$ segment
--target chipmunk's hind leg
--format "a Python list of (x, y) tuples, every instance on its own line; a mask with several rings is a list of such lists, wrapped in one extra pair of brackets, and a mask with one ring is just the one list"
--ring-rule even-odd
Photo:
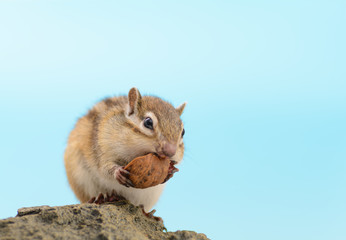
[(116, 202), (124, 200), (127, 200), (124, 197), (117, 194), (113, 191), (109, 196), (109, 194), (103, 195), (105, 194), (101, 193), (96, 197), (91, 198), (88, 202), (89, 203), (94, 203), (98, 204), (109, 203)]
[(142, 205), (140, 205), (140, 207), (142, 210), (143, 214), (147, 217), (155, 220), (159, 222), (163, 223), (163, 219), (160, 217), (154, 216), (154, 213), (157, 211), (154, 209), (151, 211), (147, 213), (146, 211), (145, 213), (144, 206)]

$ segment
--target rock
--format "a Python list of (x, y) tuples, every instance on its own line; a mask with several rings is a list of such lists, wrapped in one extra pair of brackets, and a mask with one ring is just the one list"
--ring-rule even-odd
[(161, 239), (174, 240), (180, 240), (187, 239), (191, 240), (198, 239), (202, 240), (208, 239), (205, 235), (190, 231), (165, 232), (165, 228), (162, 223), (144, 216), (141, 209), (125, 201), (119, 201), (117, 202), (98, 205), (94, 204), (81, 204), (53, 207), (45, 206), (25, 208), (19, 209), (16, 217), (0, 220), (0, 240), (25, 239), (92, 239), (99, 240), (140, 239), (163, 240)]

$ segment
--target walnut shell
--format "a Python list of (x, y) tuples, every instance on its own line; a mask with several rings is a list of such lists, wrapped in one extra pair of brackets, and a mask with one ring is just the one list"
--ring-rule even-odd
[(133, 183), (135, 188), (142, 188), (140, 189), (151, 187), (163, 183), (167, 176), (168, 176), (168, 172), (170, 167), (170, 161), (168, 158), (162, 159), (151, 153), (135, 158), (127, 165), (123, 168), (131, 173), (129, 178)]

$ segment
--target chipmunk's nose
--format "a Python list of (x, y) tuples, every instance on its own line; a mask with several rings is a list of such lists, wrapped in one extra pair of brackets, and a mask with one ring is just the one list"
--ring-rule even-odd
[(168, 157), (171, 157), (175, 155), (177, 148), (178, 147), (174, 144), (172, 144), (167, 142), (163, 145), (163, 149), (162, 150), (164, 154)]

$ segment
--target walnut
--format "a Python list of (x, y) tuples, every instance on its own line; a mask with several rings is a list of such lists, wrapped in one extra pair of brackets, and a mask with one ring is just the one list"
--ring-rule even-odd
[(150, 187), (155, 186), (162, 183), (167, 179), (171, 163), (169, 158), (162, 159), (155, 155), (151, 153), (135, 158), (127, 165), (123, 168), (131, 173), (129, 178), (133, 183), (135, 188), (146, 188)]

